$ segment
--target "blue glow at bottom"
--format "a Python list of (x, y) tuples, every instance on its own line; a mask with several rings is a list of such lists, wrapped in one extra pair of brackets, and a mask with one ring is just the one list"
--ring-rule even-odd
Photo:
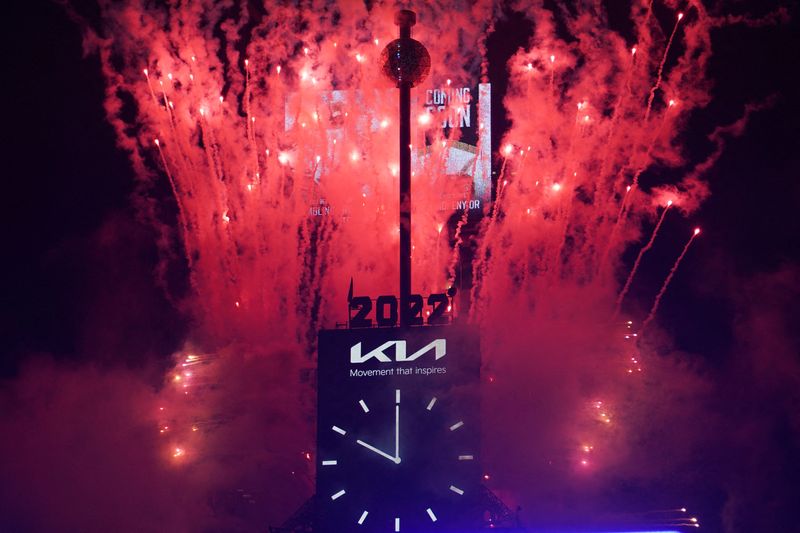
[(483, 528), (479, 530), (460, 530), (460, 533), (487, 533), (491, 531), (496, 531), (500, 533), (504, 531), (508, 531), (518, 533), (684, 533), (680, 530), (596, 530), (558, 530), (546, 528), (539, 528), (535, 527), (531, 528), (522, 527), (518, 528), (511, 528), (509, 531), (504, 528), (489, 528)]

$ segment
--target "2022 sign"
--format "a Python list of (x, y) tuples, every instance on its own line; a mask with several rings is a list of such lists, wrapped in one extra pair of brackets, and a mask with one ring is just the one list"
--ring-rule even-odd
[[(399, 316), (399, 306), (397, 297), (392, 295), (381, 295), (373, 301), (369, 296), (362, 296), (352, 297), (349, 302), (348, 323), (350, 328), (393, 327), (398, 324)], [(418, 294), (411, 294), (409, 300), (409, 325), (439, 325), (451, 323), (453, 315), (449, 293), (436, 293), (427, 296), (427, 309), (423, 296)], [(371, 317), (374, 309), (374, 321)]]

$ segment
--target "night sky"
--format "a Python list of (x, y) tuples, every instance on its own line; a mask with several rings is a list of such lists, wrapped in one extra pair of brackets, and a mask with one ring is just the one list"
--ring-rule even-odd
[[(190, 310), (180, 303), (189, 291), (186, 270), (179, 267), (159, 276), (158, 234), (140, 213), (148, 198), (172, 207), (168, 184), (138, 185), (127, 156), (119, 149), (103, 111), (104, 85), (97, 56), (82, 53), (81, 31), (59, 4), (47, 2), (19, 2), (7, 8), (5, 31), (3, 158), (4, 208), (0, 211), (3, 259), (2, 322), (0, 329), (0, 395), (11, 388), (27, 366), (51, 359), (70, 368), (89, 364), (105, 370), (123, 367), (145, 374), (154, 387), (193, 324)], [(800, 101), (797, 91), (800, 39), (797, 4), (786, 4), (791, 21), (763, 27), (736, 26), (713, 31), (714, 52), (710, 65), (713, 98), (707, 108), (694, 112), (681, 137), (691, 159), (699, 160), (712, 149), (707, 137), (714, 127), (736, 121), (747, 104), (770, 102), (766, 108), (753, 114), (742, 136), (729, 139), (720, 160), (705, 174), (712, 195), (691, 218), (669, 218), (629, 297), (631, 308), (645, 313), (688, 231), (697, 224), (703, 231), (677, 273), (657, 315), (665, 340), (661, 351), (682, 353), (683, 362), (718, 386), (716, 409), (730, 425), (738, 418), (723, 398), (762, 420), (751, 448), (741, 443), (708, 453), (719, 458), (708, 468), (732, 470), (711, 475), (714, 480), (736, 477), (737, 464), (762, 464), (770, 482), (742, 495), (759, 507), (748, 520), (752, 531), (797, 531), (800, 490), (800, 320)], [(495, 87), (495, 131), (501, 131), (506, 121), (498, 105), (506, 82), (502, 76), (502, 62), (525, 41), (523, 26), (511, 17), (489, 41), (490, 74)], [(725, 487), (710, 485), (686, 489), (711, 531), (721, 531)], [(4, 456), (0, 465), (0, 530), (11, 490), (2, 462), (15, 460)], [(735, 2), (732, 8), (761, 14), (783, 4), (778, 2)], [(642, 182), (652, 186), (675, 177), (667, 170), (644, 174)], [(36, 512), (48, 514), (49, 501), (40, 501)], [(630, 249), (624, 259), (632, 263), (637, 249)]]

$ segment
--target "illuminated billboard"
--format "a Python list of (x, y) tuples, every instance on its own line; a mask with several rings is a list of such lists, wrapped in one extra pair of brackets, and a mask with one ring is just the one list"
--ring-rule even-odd
[[(430, 208), (442, 211), (483, 210), (491, 200), (491, 85), (487, 83), (455, 86), (448, 81), (443, 87), (421, 86), (412, 91), (412, 170), (413, 174), (434, 173), (449, 180), (449, 186), (444, 186)], [(289, 95), (285, 103), (285, 130), (289, 132), (298, 128), (314, 128), (317, 155), (307, 162), (312, 180), (319, 182), (326, 173), (343, 158), (361, 159), (361, 148), (351, 137), (355, 136), (361, 143), (389, 127), (397, 127), (387, 117), (397, 115), (397, 90), (352, 91), (334, 90)], [(309, 210), (311, 216), (333, 215), (337, 207), (322, 199), (313, 198)], [(396, 174), (396, 155), (387, 156), (387, 164), (393, 164), (392, 173)], [(393, 144), (387, 153), (397, 152)]]

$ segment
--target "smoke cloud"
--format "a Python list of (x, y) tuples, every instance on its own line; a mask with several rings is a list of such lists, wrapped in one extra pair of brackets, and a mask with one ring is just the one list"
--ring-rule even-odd
[[(143, 2), (100, 2), (97, 16), (66, 8), (84, 31), (86, 53), (99, 56), (107, 85), (104, 109), (139, 179), (136, 209), (160, 233), (161, 266), (155, 277), (170, 292), (167, 272), (178, 264), (188, 266), (189, 294), (174, 301), (191, 319), (191, 329), (167, 372), (85, 367), (68, 369), (45, 358), (34, 360), (19, 378), (2, 389), (2, 433), (19, 437), (2, 441), (0, 469), (0, 501), (12, 529), (250, 531), (281, 523), (313, 492), (315, 331), (343, 321), (348, 281), (353, 276), (358, 294), (392, 294), (397, 276), (397, 176), (396, 97), (377, 66), (382, 48), (396, 36), (393, 4), (315, 1), (258, 5), (204, 1), (166, 5)], [(414, 293), (439, 292), (454, 284), (462, 288), (460, 316), (481, 330), (484, 367), (483, 434), (486, 481), (528, 524), (613, 523), (623, 501), (642, 508), (628, 493), (642, 487), (678, 487), (698, 482), (687, 470), (722, 433), (741, 445), (774, 419), (732, 432), (713, 404), (724, 396), (687, 354), (674, 354), (656, 324), (639, 336), (643, 316), (613, 315), (629, 249), (643, 245), (660, 211), (671, 200), (690, 235), (690, 218), (710, 192), (703, 176), (722, 154), (724, 139), (741, 134), (749, 115), (712, 133), (713, 150), (703, 162), (690, 161), (682, 142), (689, 115), (710, 102), (711, 29), (725, 22), (698, 2), (661, 4), (657, 17), (647, 2), (633, 1), (624, 33), (611, 28), (599, 2), (568, 4), (518, 2), (513, 8), (530, 23), (532, 38), (507, 60), (508, 90), (502, 103), (511, 122), (494, 159), (496, 199), (473, 232), (462, 234), (463, 213), (439, 209), (443, 199), (470, 188), (471, 178), (442, 164), (461, 134), (414, 120)], [(413, 36), (427, 45), (432, 57), (430, 87), (468, 86), (488, 73), (487, 39), (504, 14), (493, 2), (411, 2), (419, 17)], [(778, 337), (786, 331), (754, 309), (741, 316), (742, 361), (777, 385), (757, 392), (795, 407), (798, 400), (790, 385), (798, 370), (778, 354), (772, 365), (754, 355), (778, 352), (756, 344), (766, 327)], [(747, 476), (731, 478), (726, 530), (753, 531), (739, 499), (748, 500)], [(155, 205), (146, 195), (154, 186), (170, 187), (175, 205)], [(766, 287), (798, 286), (793, 273), (783, 273)], [(667, 184), (649, 174), (656, 167), (679, 177)], [(330, 206), (330, 216), (309, 216), (311, 207)], [(796, 438), (797, 419), (785, 429)], [(480, 164), (477, 148), (469, 165)]]

